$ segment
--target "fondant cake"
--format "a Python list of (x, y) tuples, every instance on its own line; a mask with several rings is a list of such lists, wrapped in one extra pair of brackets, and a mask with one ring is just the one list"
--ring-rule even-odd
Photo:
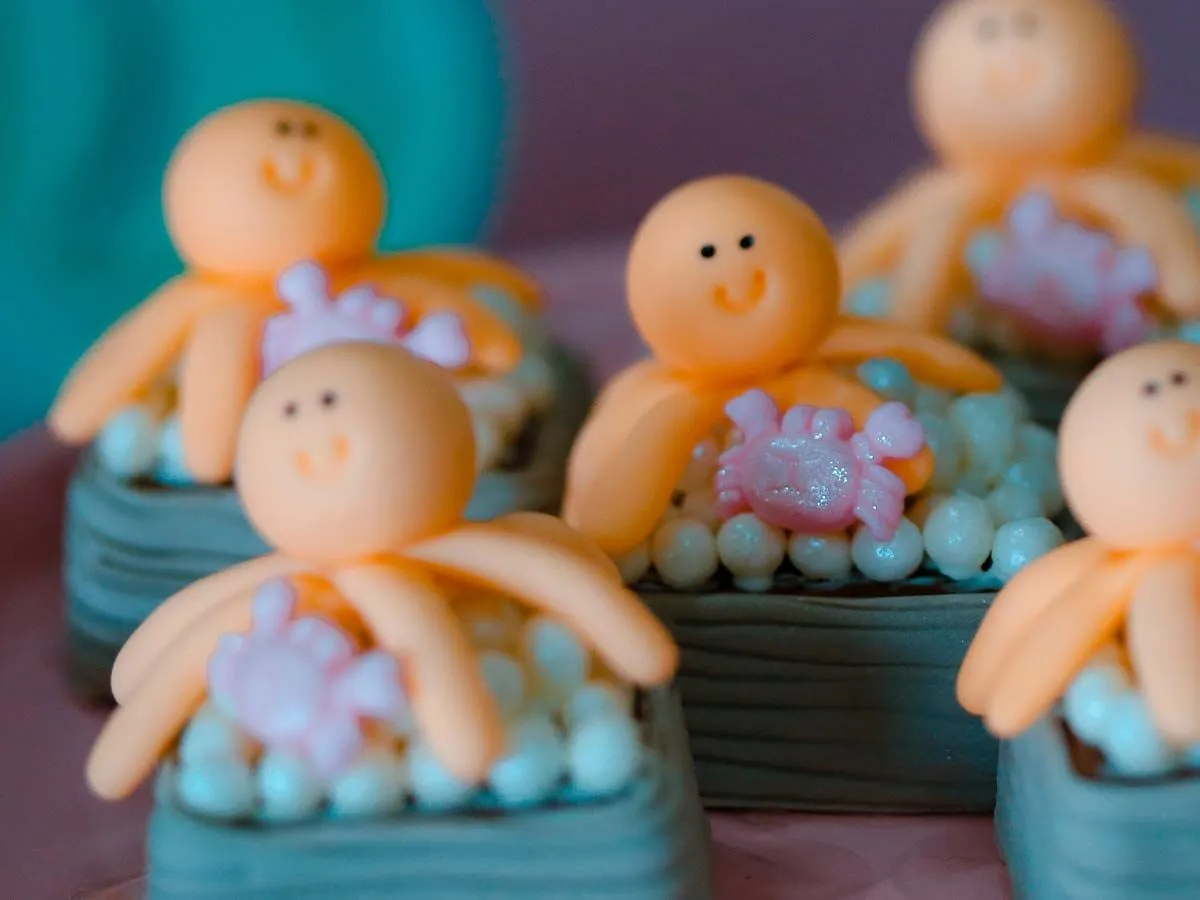
[(73, 683), (85, 697), (103, 699), (113, 656), (121, 643), (157, 603), (189, 582), (262, 551), (229, 486), (234, 430), (249, 391), (277, 357), (338, 336), (399, 342), (452, 371), (473, 415), (482, 477), (469, 514), (481, 520), (516, 509), (554, 509), (559, 501), (566, 453), (590, 399), (581, 365), (549, 339), (538, 313), (539, 289), (524, 273), (499, 260), (458, 248), (377, 256), (371, 246), (382, 223), (384, 186), (368, 148), (350, 126), (324, 110), (292, 102), (256, 101), (221, 110), (197, 125), (176, 150), (166, 176), (164, 192), (167, 226), (188, 270), (119, 322), (96, 344), (71, 374), (48, 418), (52, 432), (70, 443), (94, 442), (73, 480), (68, 499), (66, 571)]
[(524, 897), (574, 893), (688, 900), (710, 896), (706, 837), (677, 699), (669, 688), (678, 653), (668, 632), (621, 582), (614, 564), (592, 543), (551, 516), (526, 511), (475, 524), (464, 518), (477, 475), (471, 414), (447, 374), (399, 346), (353, 341), (306, 348), (266, 378), (250, 400), (238, 442), (235, 483), (248, 517), (272, 551), (196, 582), (160, 605), (125, 644), (112, 675), (117, 704), (88, 761), (89, 785), (102, 798), (120, 800), (161, 765), (150, 832), (147, 882), (150, 898), (293, 897), (299, 885), (315, 896), (377, 895)]

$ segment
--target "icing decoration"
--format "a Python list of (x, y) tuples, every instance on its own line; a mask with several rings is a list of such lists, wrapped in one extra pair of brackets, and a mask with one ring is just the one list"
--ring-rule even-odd
[(1089, 536), (1052, 551), (1019, 572), (998, 594), (968, 652), (958, 678), (958, 698), (967, 710), (982, 715), (988, 728), (1004, 739), (1020, 734), (1054, 706), (1099, 648), (1120, 640), (1138, 677), (1151, 720), (1167, 745), (1176, 749), (1200, 743), (1200, 616), (1195, 603), (1200, 584), (1200, 506), (1200, 346), (1170, 341), (1139, 345), (1107, 359), (1087, 377), (1067, 407), (1059, 431), (1059, 459), (1062, 488), (1073, 514)]
[[(912, 91), (916, 123), (938, 160), (932, 168), (907, 180), (870, 209), (848, 230), (839, 246), (847, 297), (883, 274), (891, 273), (889, 315), (894, 319), (941, 332), (951, 328), (957, 301), (970, 288), (961, 270), (962, 248), (973, 231), (1028, 192), (1047, 193), (1067, 204), (1069, 212), (1117, 236), (1127, 246), (1144, 248), (1158, 271), (1157, 297), (1169, 313), (1184, 319), (1200, 316), (1200, 236), (1176, 188), (1162, 185), (1150, 166), (1131, 165), (1129, 143), (1146, 144), (1131, 133), (1138, 92), (1138, 60), (1126, 29), (1106, 0), (1049, 0), (1031, 5), (1025, 0), (952, 0), (942, 4), (926, 27), (912, 62)], [(1177, 153), (1179, 148), (1152, 148), (1146, 153), (1154, 161)]]
[[(88, 780), (95, 794), (112, 800), (126, 796), (149, 775), (204, 699), (208, 660), (224, 634), (253, 630), (256, 588), (279, 577), (303, 582), (294, 614), (357, 619), (367, 647), (399, 659), (409, 682), (412, 719), (429, 754), (453, 781), (470, 786), (480, 784), (506, 752), (504, 724), (465, 624), (454, 613), (455, 591), (468, 587), (507, 595), (563, 623), (592, 649), (608, 672), (634, 686), (656, 686), (672, 679), (679, 652), (664, 625), (621, 583), (617, 567), (591, 542), (548, 515), (518, 512), (481, 524), (464, 520), (476, 481), (471, 416), (448, 375), (395, 345), (331, 344), (300, 356), (260, 383), (249, 404), (239, 438), (235, 484), (246, 516), (275, 551), (202, 579), (160, 604), (124, 645), (113, 669), (112, 689), (119, 706), (106, 724), (88, 760)], [(291, 639), (269, 629), (262, 644), (298, 671), (306, 665)], [(279, 697), (232, 693), (255, 711)], [(225, 696), (223, 667), (216, 666), (218, 693)], [(299, 696), (312, 701), (312, 691), (296, 688)]]
[(870, 414), (862, 431), (856, 434), (853, 420), (846, 410), (795, 406), (781, 417), (779, 408), (767, 393), (754, 389), (727, 404), (726, 412), (742, 436), (742, 441), (723, 452), (716, 478), (718, 513), (725, 519), (749, 509), (765, 522), (797, 533), (818, 534), (845, 529), (857, 520), (863, 522), (876, 540), (890, 540), (903, 516), (906, 488), (901, 479), (882, 465), (887, 460), (913, 458), (925, 445), (923, 429), (905, 405), (889, 401)]
[(1051, 197), (1034, 192), (1021, 198), (1009, 211), (1005, 233), (981, 236), (969, 249), (968, 256), (984, 301), (1015, 316), (1019, 321), (1046, 337), (1099, 347), (1107, 355), (1144, 341), (1152, 332), (1154, 321), (1142, 300), (1157, 287), (1157, 275), (1152, 256), (1142, 247), (1121, 247), (1110, 237), (1058, 218)]
[[(628, 303), (635, 325), (653, 356), (621, 373), (605, 388), (574, 446), (568, 467), (564, 517), (616, 559), (632, 552), (652, 535), (697, 446), (724, 417), (725, 403), (753, 388), (767, 392), (780, 407), (800, 405), (845, 409), (858, 430), (884, 402), (877, 394), (835, 368), (877, 357), (889, 357), (907, 365), (914, 377), (928, 384), (964, 391), (998, 390), (999, 373), (976, 354), (944, 338), (888, 322), (838, 315), (839, 275), (835, 246), (820, 220), (806, 204), (778, 186), (743, 176), (717, 176), (685, 184), (660, 201), (643, 220), (634, 239), (627, 266)], [(887, 461), (909, 495), (923, 488), (933, 471), (933, 457), (925, 448), (910, 458)]]
[(253, 597), (253, 628), (249, 633), (225, 635), (210, 659), (208, 669), (208, 693), (212, 701), (267, 750), (293, 751), (325, 779), (337, 776), (359, 757), (364, 745), (363, 719), (392, 720), (407, 708), (397, 659), (379, 651), (358, 655), (349, 634), (316, 616), (292, 620), (297, 595), (287, 581), (280, 579), (260, 585)]
[[(199, 483), (223, 483), (232, 474), (238, 425), (260, 374), (261, 336), (265, 321), (282, 310), (274, 289), (280, 274), (301, 260), (322, 260), (336, 292), (368, 283), (384, 294), (403, 298), (408, 314), (419, 323), (439, 314), (455, 314), (468, 337), (472, 365), (490, 374), (509, 373), (522, 358), (522, 342), (514, 329), (473, 295), (478, 286), (502, 290), (529, 307), (539, 303), (540, 290), (526, 274), (499, 259), (456, 248), (381, 254), (375, 248), (385, 210), (385, 183), (369, 147), (350, 125), (324, 109), (292, 101), (248, 101), (217, 111), (195, 126), (177, 147), (164, 178), (164, 212), (170, 237), (187, 268), (108, 330), (73, 369), (48, 415), (49, 430), (66, 443), (83, 444), (93, 439), (112, 416), (144, 395), (178, 364), (178, 405), (186, 467)], [(446, 345), (445, 322), (414, 336), (414, 348), (428, 353)]]
[(381, 296), (369, 285), (352, 286), (335, 298), (331, 297), (328, 275), (319, 264), (306, 260), (286, 270), (277, 281), (277, 291), (291, 309), (269, 319), (264, 328), (262, 351), (264, 377), (289, 360), (319, 347), (342, 341), (361, 341), (381, 343), (398, 343), (418, 355), (448, 369), (463, 368), (470, 360), (470, 345), (460, 318), (452, 312), (433, 313), (409, 329), (404, 308), (398, 301)]

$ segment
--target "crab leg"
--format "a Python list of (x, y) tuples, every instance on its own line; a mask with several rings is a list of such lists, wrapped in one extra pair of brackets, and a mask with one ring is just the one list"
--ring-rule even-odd
[(530, 534), (512, 533), (497, 523), (468, 524), (447, 535), (414, 546), (405, 555), (457, 577), (476, 582), (523, 600), (564, 620), (586, 640), (616, 673), (640, 686), (661, 684), (673, 676), (678, 660), (678, 650), (664, 625), (606, 569), (569, 548)]

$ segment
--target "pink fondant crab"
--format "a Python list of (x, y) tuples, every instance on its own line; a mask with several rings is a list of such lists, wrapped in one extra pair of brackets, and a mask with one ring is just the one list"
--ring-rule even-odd
[(717, 512), (723, 519), (749, 510), (769, 524), (803, 534), (821, 534), (841, 530), (860, 520), (876, 540), (890, 540), (903, 516), (906, 487), (899, 477), (883, 466), (885, 461), (914, 458), (925, 446), (924, 430), (902, 403), (885, 403), (869, 416), (861, 433), (855, 433), (852, 417), (844, 410), (797, 405), (782, 416), (774, 400), (762, 390), (752, 390), (737, 397), (726, 406), (727, 415), (741, 433), (742, 440), (722, 453), (716, 478)]
[(379, 650), (357, 655), (355, 643), (344, 631), (319, 617), (292, 618), (297, 596), (289, 581), (279, 579), (263, 583), (253, 598), (253, 624), (250, 633), (224, 635), (208, 663), (209, 698), (247, 734), (268, 749), (295, 752), (323, 777), (335, 777), (359, 755), (364, 745), (363, 719), (394, 720), (405, 712), (407, 703), (397, 659)]
[(1041, 337), (1094, 347), (1110, 354), (1146, 340), (1154, 324), (1143, 299), (1157, 288), (1158, 276), (1152, 255), (1143, 247), (1120, 246), (1110, 237), (1059, 217), (1051, 197), (1040, 192), (1023, 196), (1009, 209), (1005, 232), (987, 234), (973, 242), (967, 257), (985, 303), (1012, 315), (1020, 323)]
[(429, 313), (409, 329), (405, 309), (397, 300), (381, 296), (370, 284), (355, 285), (333, 298), (328, 275), (319, 264), (306, 260), (289, 268), (278, 279), (275, 290), (291, 309), (268, 320), (265, 326), (262, 347), (264, 377), (290, 359), (327, 344), (350, 341), (364, 341), (388, 344), (395, 343), (447, 369), (463, 368), (470, 361), (471, 347), (461, 319), (452, 312)]

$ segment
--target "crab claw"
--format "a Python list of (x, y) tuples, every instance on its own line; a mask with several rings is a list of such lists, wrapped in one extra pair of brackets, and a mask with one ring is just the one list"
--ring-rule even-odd
[(909, 459), (917, 455), (925, 445), (926, 437), (922, 425), (915, 419), (907, 406), (898, 402), (890, 402), (882, 405), (870, 415), (865, 424), (863, 432), (870, 452), (875, 459)]
[(404, 338), (404, 345), (412, 352), (444, 368), (455, 369), (463, 367), (470, 361), (471, 345), (460, 317), (452, 313), (442, 312), (426, 316)]
[(357, 715), (392, 721), (407, 709), (407, 701), (402, 682), (400, 666), (394, 657), (382, 651), (373, 651), (358, 658), (344, 671), (336, 687), (336, 696), (345, 708)]
[(278, 295), (295, 310), (305, 312), (313, 311), (330, 303), (328, 276), (323, 267), (315, 261), (307, 260), (298, 263), (283, 272), (275, 283)]
[(774, 400), (765, 391), (754, 389), (742, 394), (727, 403), (725, 407), (725, 413), (734, 424), (742, 433), (744, 440), (748, 441), (770, 430), (779, 421), (779, 410)]

